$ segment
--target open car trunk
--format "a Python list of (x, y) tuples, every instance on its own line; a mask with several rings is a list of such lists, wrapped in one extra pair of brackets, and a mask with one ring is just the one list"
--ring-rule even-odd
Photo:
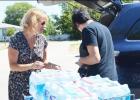
[[(75, 1), (80, 3), (88, 7), (93, 9), (98, 10), (105, 8), (106, 8), (112, 4), (115, 4), (113, 3), (120, 5), (121, 5), (121, 0), (68, 0), (71, 1)], [(43, 3), (45, 5), (53, 5), (61, 3), (67, 2), (67, 0), (36, 0), (40, 3)]]
[[(117, 13), (121, 8), (121, 1), (119, 0), (71, 0), (69, 1), (74, 1), (86, 6), (100, 12), (102, 16), (101, 17), (99, 21), (103, 24), (107, 26), (109, 26), (114, 19)], [(45, 5), (53, 5), (61, 3), (67, 2), (67, 0), (37, 0), (39, 3), (43, 3)]]

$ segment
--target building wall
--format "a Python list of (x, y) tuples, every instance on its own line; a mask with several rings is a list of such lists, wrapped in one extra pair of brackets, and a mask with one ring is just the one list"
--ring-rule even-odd
[(4, 29), (0, 28), (0, 41), (3, 41), (3, 30)]

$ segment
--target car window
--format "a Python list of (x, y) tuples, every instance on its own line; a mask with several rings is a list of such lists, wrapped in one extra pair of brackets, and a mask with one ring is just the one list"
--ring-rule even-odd
[(129, 32), (127, 39), (130, 40), (140, 40), (140, 19), (132, 28)]

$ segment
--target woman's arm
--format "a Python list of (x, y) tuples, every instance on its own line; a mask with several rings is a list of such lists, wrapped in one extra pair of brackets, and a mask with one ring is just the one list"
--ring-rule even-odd
[(8, 49), (8, 54), (10, 69), (12, 71), (16, 71), (20, 72), (29, 70), (34, 69), (42, 69), (44, 67), (44, 63), (39, 61), (33, 62), (35, 63), (23, 64), (17, 64), (18, 57), (19, 53), (17, 50), (10, 47)]
[(18, 56), (19, 52), (17, 50), (10, 47), (8, 49), (8, 53), (9, 63), (11, 71), (20, 71), (18, 72), (26, 71), (32, 69), (33, 63), (29, 64), (17, 64)]
[(44, 64), (48, 64), (47, 53), (47, 48), (45, 48), (43, 52), (43, 60)]

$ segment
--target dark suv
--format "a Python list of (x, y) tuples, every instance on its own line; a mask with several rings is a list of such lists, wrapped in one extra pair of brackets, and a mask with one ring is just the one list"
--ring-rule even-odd
[(101, 16), (100, 22), (107, 26), (110, 29), (112, 36), (114, 44), (115, 51), (115, 55), (118, 72), (119, 80), (119, 82), (123, 84), (126, 83), (127, 83), (132, 91), (133, 92), (138, 96), (140, 97), (140, 3), (122, 3), (122, 1), (118, 0), (86, 0), (88, 1), (80, 0), (76, 0), (76, 1), (89, 7), (97, 10), (101, 12), (102, 14), (102, 18)]

